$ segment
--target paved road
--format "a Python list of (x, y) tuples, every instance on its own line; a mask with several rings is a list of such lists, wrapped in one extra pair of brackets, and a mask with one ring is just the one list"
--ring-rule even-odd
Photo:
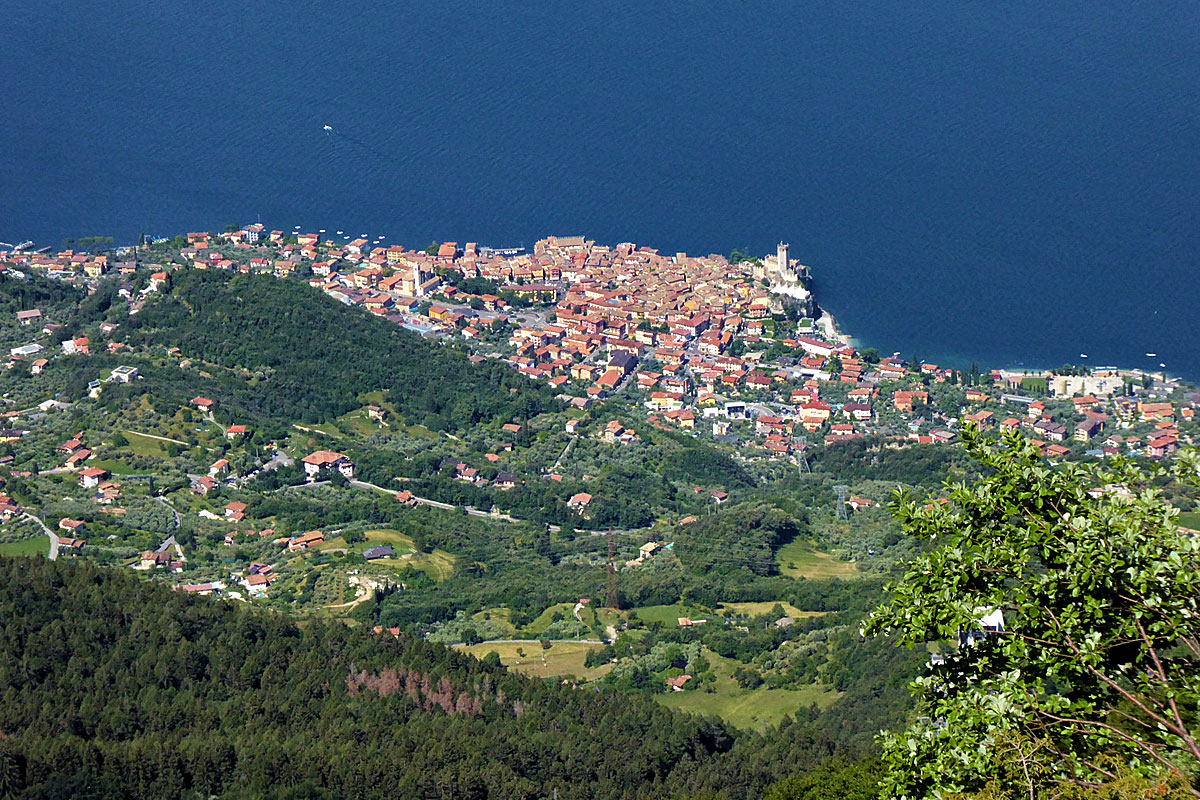
[[(528, 522), (505, 513), (494, 513), (485, 511), (469, 506), (464, 506), (465, 512), (472, 516), (515, 523)], [(455, 505), (413, 495), (413, 500), (418, 504), (455, 512), (459, 507)], [(394, 496), (398, 490), (385, 488), (372, 483), (352, 479), (347, 482), (356, 488), (369, 489)], [(285, 488), (298, 488), (328, 485), (330, 481), (316, 481)], [(585, 533), (592, 536), (608, 536), (609, 531), (590, 531), (577, 529), (577, 533), (581, 534)], [(615, 529), (610, 532), (616, 535), (622, 535), (634, 533), (642, 529)], [(553, 532), (559, 531), (561, 527), (553, 525), (547, 525), (547, 529)]]
[(23, 516), (37, 523), (43, 530), (50, 540), (50, 545), (48, 555), (49, 560), (56, 560), (58, 556), (59, 542), (59, 538), (55, 532), (45, 525), (45, 523), (39, 518), (30, 513), (24, 512)]
[(154, 499), (169, 509), (173, 513), (174, 519), (174, 529), (178, 529), (182, 523), (182, 514), (165, 498), (161, 496), (156, 496)]

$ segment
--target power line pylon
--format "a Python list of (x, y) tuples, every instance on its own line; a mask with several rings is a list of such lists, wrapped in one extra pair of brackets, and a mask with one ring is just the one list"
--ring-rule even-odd
[(797, 457), (798, 475), (811, 474), (811, 468), (807, 459), (806, 453), (808, 444), (807, 441), (807, 436), (793, 436)]
[(608, 534), (607, 590), (605, 607), (614, 610), (619, 609), (619, 603), (618, 580), (615, 564), (615, 544), (611, 527)]
[(846, 508), (846, 495), (849, 487), (845, 485), (838, 485), (833, 488), (837, 494), (837, 500), (836, 519), (844, 521), (848, 521), (848, 516)]

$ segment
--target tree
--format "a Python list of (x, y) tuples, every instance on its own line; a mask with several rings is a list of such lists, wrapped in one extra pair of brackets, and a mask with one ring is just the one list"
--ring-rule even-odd
[[(1027, 796), (1045, 792), (1050, 784), (1092, 786), (1118, 780), (1124, 769), (1143, 774), (1180, 773), (1192, 782), (1191, 795), (1199, 797), (1200, 752), (1195, 715), (1200, 693), (1200, 541), (1178, 529), (1175, 512), (1153, 484), (1171, 479), (1200, 484), (1200, 458), (1187, 452), (1172, 467), (1141, 468), (1130, 463), (1046, 465), (1033, 447), (1014, 433), (992, 444), (973, 431), (964, 431), (964, 444), (985, 475), (973, 484), (946, 485), (948, 503), (926, 503), (911, 496), (899, 496), (891, 508), (909, 534), (940, 545), (916, 560), (891, 590), (892, 597), (864, 623), (865, 634), (893, 634), (907, 647), (932, 641), (959, 641), (956, 651), (911, 685), (924, 704), (921, 718), (902, 733), (883, 734), (885, 796), (913, 798), (979, 789), (997, 776), (1004, 749), (1023, 752)], [(1005, 618), (995, 631), (982, 634), (980, 620), (999, 609)]]

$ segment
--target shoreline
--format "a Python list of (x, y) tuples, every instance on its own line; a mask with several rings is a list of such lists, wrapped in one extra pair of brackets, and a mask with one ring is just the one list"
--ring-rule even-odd
[[(961, 371), (974, 362), (982, 372), (1001, 372), (1012, 374), (1022, 373), (1032, 377), (1045, 377), (1053, 374), (1064, 365), (1086, 369), (1091, 373), (1115, 373), (1132, 377), (1149, 376), (1166, 383), (1193, 380), (1181, 373), (1174, 373), (1165, 368), (1122, 366), (1117, 361), (1094, 367), (1085, 360), (1066, 361), (1063, 365), (1044, 367), (1024, 364), (1014, 359), (1006, 359), (989, 364), (985, 358), (945, 353), (938, 359), (940, 366)], [(819, 313), (813, 323), (813, 330), (833, 342), (859, 350), (873, 348), (882, 355), (886, 353), (905, 358), (903, 349), (895, 350), (874, 345), (841, 330), (833, 313), (821, 305), (812, 284), (810, 268), (804, 265), (800, 283)], [(98, 250), (79, 248), (79, 252), (114, 253), (118, 255), (166, 241), (173, 237), (156, 236), (134, 243), (112, 243)], [(24, 256), (57, 252), (51, 244), (39, 248), (34, 240), (21, 240), (11, 250), (0, 250), (0, 255)], [(772, 280), (771, 292), (779, 291)], [(927, 359), (921, 358), (920, 363), (930, 363)], [(297, 234), (296, 229), (285, 234)], [(915, 357), (911, 351), (907, 357)], [(768, 254), (764, 260), (773, 258)]]

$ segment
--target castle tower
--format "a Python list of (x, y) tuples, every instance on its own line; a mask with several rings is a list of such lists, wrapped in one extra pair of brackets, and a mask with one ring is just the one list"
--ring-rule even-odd
[(788, 270), (790, 266), (789, 255), (788, 251), (789, 247), (788, 243), (780, 242), (777, 248), (777, 265), (780, 272)]
[(418, 298), (423, 297), (423, 290), (421, 278), (420, 265), (414, 261), (412, 265), (413, 295)]

